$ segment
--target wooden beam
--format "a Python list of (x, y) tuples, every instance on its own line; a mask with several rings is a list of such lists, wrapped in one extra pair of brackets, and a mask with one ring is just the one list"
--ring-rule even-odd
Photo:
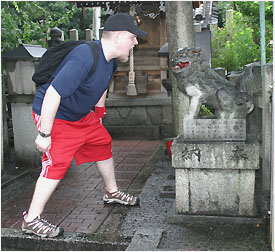
[(105, 9), (106, 10), (108, 5), (112, 10), (114, 10), (118, 7), (120, 8), (120, 12), (129, 12), (129, 9), (131, 5), (136, 5), (140, 6), (140, 4), (142, 4), (141, 7), (143, 10), (152, 11), (159, 11), (160, 1), (80, 1), (82, 2), (76, 1), (70, 1), (76, 4), (78, 8), (87, 7), (100, 7)]

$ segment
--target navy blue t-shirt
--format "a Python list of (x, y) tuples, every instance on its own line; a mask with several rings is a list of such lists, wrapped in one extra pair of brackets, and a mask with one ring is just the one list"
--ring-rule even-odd
[[(103, 93), (107, 89), (113, 73), (114, 59), (109, 62), (106, 61), (102, 48), (101, 41), (96, 41), (99, 46), (99, 55), (97, 67), (92, 77), (86, 80), (92, 67), (94, 60), (92, 52), (89, 46), (85, 44), (82, 44), (73, 49), (65, 58), (57, 69), (53, 75), (54, 79), (51, 84), (61, 97), (60, 105), (55, 118), (71, 121), (75, 121), (79, 120), (90, 113), (92, 107), (97, 104)], [(44, 97), (45, 94), (50, 84), (45, 84), (38, 89), (34, 99), (34, 101), (32, 109), (36, 114), (41, 115), (41, 109)]]

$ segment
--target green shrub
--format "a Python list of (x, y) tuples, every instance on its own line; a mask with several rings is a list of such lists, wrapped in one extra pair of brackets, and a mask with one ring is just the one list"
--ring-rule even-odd
[(213, 115), (215, 113), (214, 109), (204, 104), (202, 104), (200, 112), (200, 115)]
[(231, 21), (226, 22), (225, 28), (218, 28), (212, 35), (212, 68), (222, 67), (229, 71), (236, 70), (240, 70), (246, 64), (260, 60), (260, 49), (258, 45), (254, 42), (253, 35), (253, 30), (247, 24), (243, 15), (239, 12), (234, 11), (232, 17)]
[[(245, 22), (253, 29), (253, 37), (256, 44), (260, 45), (260, 22), (259, 5), (259, 1), (234, 1), (235, 6), (237, 11), (242, 13), (246, 20)], [(266, 45), (265, 43), (266, 55), (266, 62), (272, 62), (273, 60), (273, 45), (270, 43), (273, 39), (273, 1), (266, 1), (264, 2), (265, 10), (265, 37)]]

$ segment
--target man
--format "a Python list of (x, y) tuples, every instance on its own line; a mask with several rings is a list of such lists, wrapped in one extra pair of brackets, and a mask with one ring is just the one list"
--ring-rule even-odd
[[(22, 231), (26, 233), (32, 233), (42, 237), (55, 237), (63, 234), (63, 229), (53, 225), (40, 217), (47, 202), (68, 169), (74, 156), (77, 165), (87, 162), (96, 162), (107, 189), (103, 199), (107, 203), (118, 203), (128, 205), (135, 205), (139, 203), (139, 198), (120, 191), (117, 186), (111, 149), (111, 138), (101, 121), (105, 113), (105, 101), (108, 85), (112, 77), (115, 57), (125, 63), (129, 57), (129, 51), (138, 44), (137, 37), (147, 35), (144, 31), (139, 30), (134, 17), (123, 13), (118, 13), (108, 18), (105, 25), (101, 40), (97, 41), (99, 48), (99, 55), (97, 68), (93, 76), (87, 79), (89, 72), (92, 67), (94, 60), (91, 50), (87, 44), (82, 44), (73, 49), (62, 62), (53, 75), (54, 79), (49, 83), (42, 86), (36, 93), (33, 106), (33, 116), (39, 133), (35, 141), (38, 150), (43, 152), (42, 170), (37, 182), (31, 203), (28, 212), (24, 212), (24, 219), (22, 225)], [(95, 105), (95, 112), (90, 110)]]

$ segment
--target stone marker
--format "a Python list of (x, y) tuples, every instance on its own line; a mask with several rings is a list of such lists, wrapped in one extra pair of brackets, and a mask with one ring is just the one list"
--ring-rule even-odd
[(242, 141), (246, 140), (246, 119), (200, 119), (184, 118), (184, 137), (185, 141), (211, 141), (209, 142), (216, 141)]

